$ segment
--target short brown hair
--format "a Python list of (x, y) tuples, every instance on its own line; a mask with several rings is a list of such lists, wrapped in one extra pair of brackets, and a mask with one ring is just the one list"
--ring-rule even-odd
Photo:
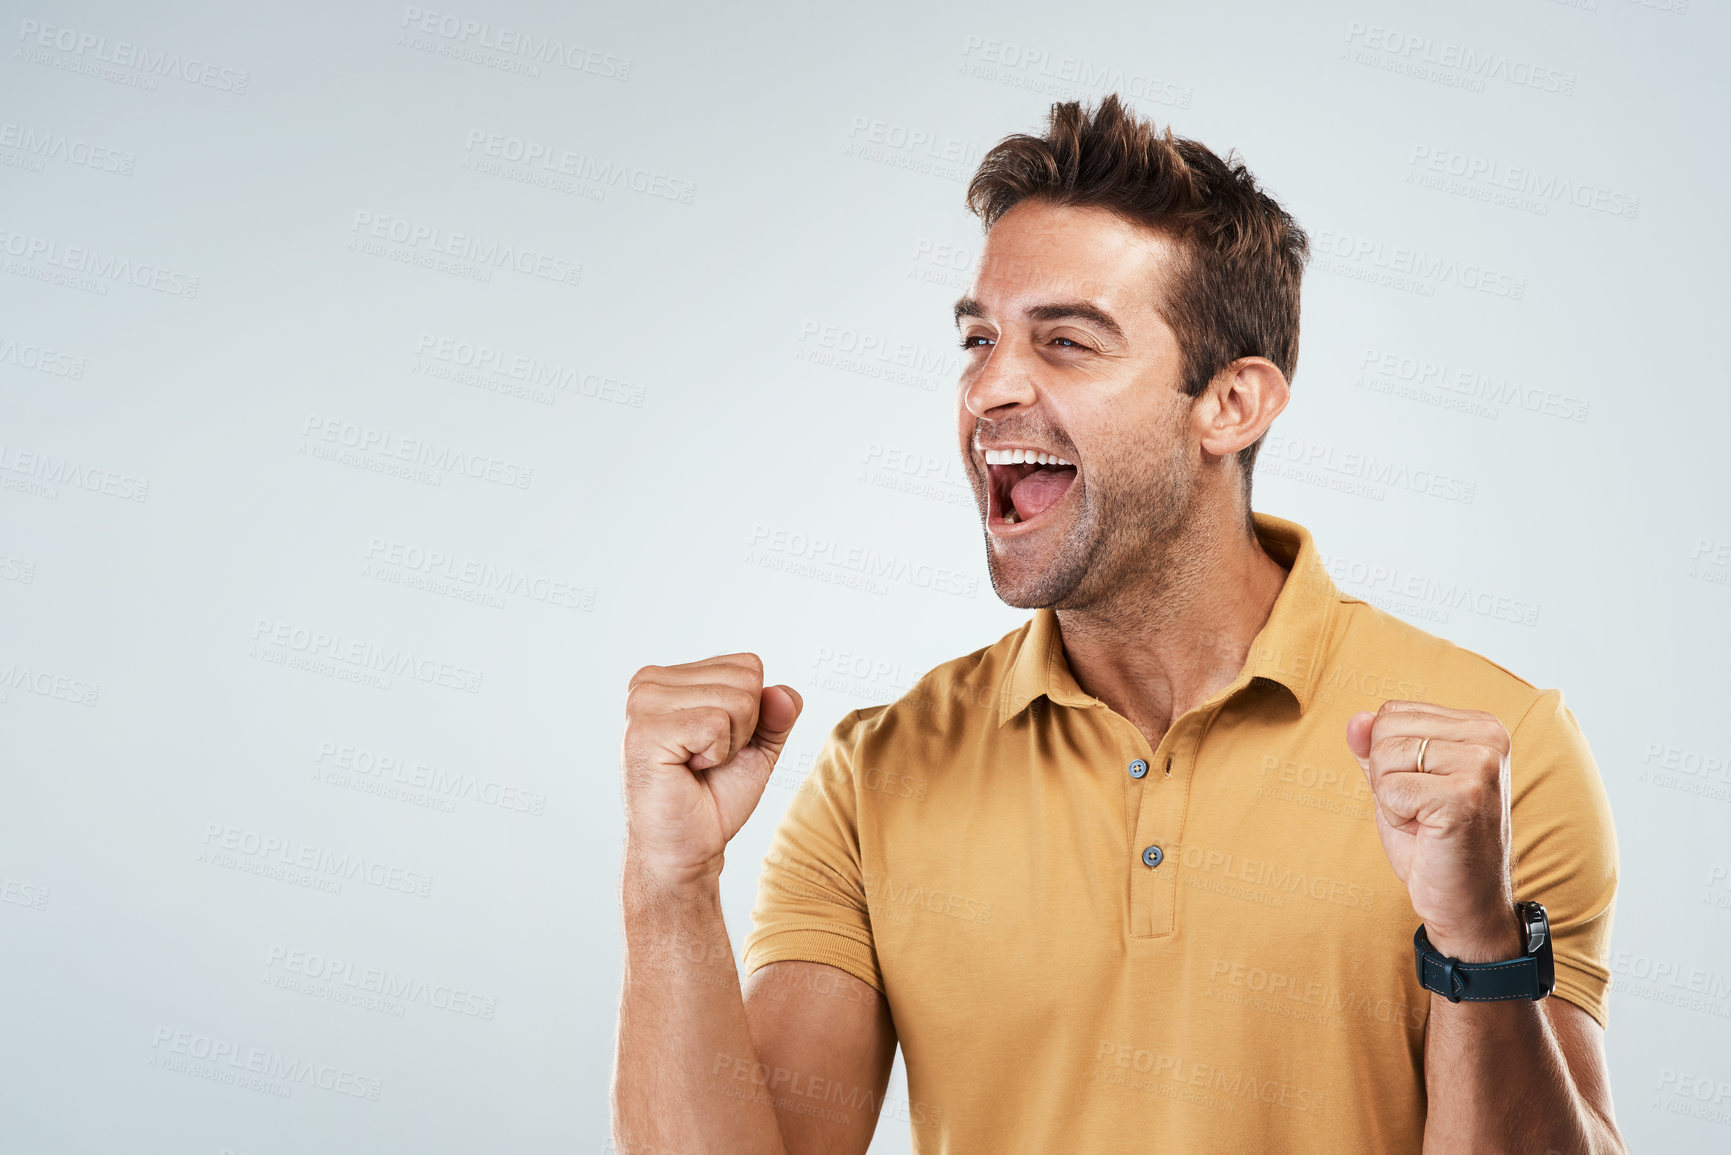
[[(1258, 187), (1248, 168), (1229, 151), (1225, 160), (1199, 142), (1164, 132), (1123, 105), (1115, 93), (1106, 95), (1092, 113), (1076, 101), (1053, 103), (1045, 136), (1015, 134), (1004, 138), (984, 155), (966, 190), (966, 203), (988, 232), (1000, 217), (1023, 199), (1036, 198), (1058, 206), (1101, 207), (1173, 239), (1182, 261), (1164, 286), (1156, 286), (1156, 307), (1176, 336), (1183, 359), (1183, 392), (1196, 398), (1216, 375), (1242, 356), (1264, 356), (1291, 381), (1297, 365), (1301, 279), (1309, 253), (1308, 235), (1276, 201)], [(1246, 506), (1259, 439), (1237, 454), (1243, 472)]]

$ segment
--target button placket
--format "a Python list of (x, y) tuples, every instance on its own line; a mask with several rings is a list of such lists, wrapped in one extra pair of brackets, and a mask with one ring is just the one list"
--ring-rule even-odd
[(1175, 863), (1164, 865), (1168, 848), (1180, 843), (1189, 794), (1197, 720), (1188, 714), (1169, 729), (1148, 762), (1162, 769), (1158, 789), (1143, 783), (1131, 842), (1130, 933), (1132, 938), (1159, 938), (1174, 932), (1178, 873)]

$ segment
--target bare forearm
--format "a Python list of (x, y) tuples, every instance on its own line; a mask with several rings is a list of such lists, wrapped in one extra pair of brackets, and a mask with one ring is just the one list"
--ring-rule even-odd
[(1613, 1130), (1580, 1101), (1549, 1023), (1535, 1001), (1450, 1004), (1446, 998), (1434, 995), (1426, 1049), (1427, 1116), (1424, 1155), (1509, 1152), (1521, 1155), (1623, 1155)]
[[(1575, 1084), (1561, 1040), (1542, 1002), (1524, 999), (1451, 1003), (1446, 997), (1432, 993), (1425, 1062), (1428, 1108), (1424, 1144), (1425, 1155), (1507, 1152), (1517, 1155), (1626, 1155), (1613, 1124), (1593, 1110)], [(1518, 935), (1513, 942), (1460, 953), (1472, 962), (1512, 956), (1520, 951)]]
[(627, 864), (623, 890), (626, 953), (612, 1097), (615, 1144), (622, 1155), (660, 1155), (664, 1152), (723, 1152), (750, 1155), (787, 1155), (770, 1100), (737, 1091), (755, 1091), (755, 1084), (731, 1078), (727, 1073), (756, 1064), (738, 977), (714, 879), (678, 888), (661, 887)]

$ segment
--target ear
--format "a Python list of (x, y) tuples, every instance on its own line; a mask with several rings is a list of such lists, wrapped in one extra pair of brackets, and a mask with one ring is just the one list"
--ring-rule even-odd
[(1290, 400), (1290, 387), (1283, 373), (1273, 362), (1261, 357), (1247, 357), (1236, 360), (1219, 373), (1193, 404), (1191, 420), (1202, 449), (1213, 458), (1227, 458), (1253, 443), (1264, 433)]

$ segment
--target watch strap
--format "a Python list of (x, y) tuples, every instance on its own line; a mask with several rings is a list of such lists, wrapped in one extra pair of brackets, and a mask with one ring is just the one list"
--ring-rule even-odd
[(1533, 1000), (1546, 997), (1554, 987), (1554, 971), (1551, 962), (1548, 937), (1537, 951), (1507, 960), (1478, 963), (1468, 963), (1440, 954), (1429, 942), (1422, 924), (1413, 936), (1419, 982), (1425, 988), (1448, 997), (1451, 1002), (1524, 999)]

